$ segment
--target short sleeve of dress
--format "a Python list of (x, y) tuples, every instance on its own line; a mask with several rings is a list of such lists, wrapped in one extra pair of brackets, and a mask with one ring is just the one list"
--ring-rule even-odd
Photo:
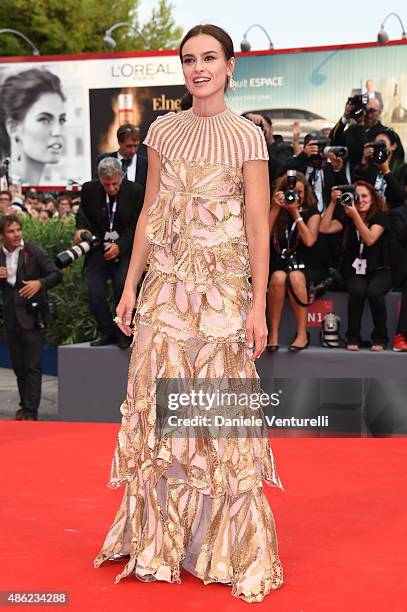
[(389, 228), (389, 219), (387, 215), (385, 213), (379, 212), (372, 216), (371, 220), (370, 218), (369, 226), (374, 225), (381, 225), (385, 230)]
[(321, 215), (321, 214), (317, 207), (312, 207), (308, 209), (307, 209), (300, 213), (305, 222), (309, 222), (308, 221), (312, 216), (317, 215)]
[(143, 142), (146, 146), (150, 147), (161, 153), (165, 135), (165, 127), (171, 119), (170, 115), (171, 116), (176, 113), (168, 113), (168, 114), (157, 117), (153, 123), (151, 123), (146, 136)]
[(249, 124), (247, 127), (244, 150), (243, 162), (255, 160), (268, 160), (269, 158), (266, 141), (261, 128), (246, 120)]

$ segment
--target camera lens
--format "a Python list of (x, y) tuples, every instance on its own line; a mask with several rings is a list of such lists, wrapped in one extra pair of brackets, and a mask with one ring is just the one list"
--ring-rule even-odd
[(340, 198), (340, 200), (341, 204), (345, 206), (349, 206), (353, 203), (355, 198), (353, 194), (349, 192), (344, 192)]

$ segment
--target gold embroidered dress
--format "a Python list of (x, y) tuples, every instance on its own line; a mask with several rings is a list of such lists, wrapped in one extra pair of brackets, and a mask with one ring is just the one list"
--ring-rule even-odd
[(96, 567), (118, 553), (129, 556), (128, 563), (117, 577), (116, 583), (128, 575), (180, 583), (180, 572), (183, 567), (207, 583), (214, 582), (231, 583), (233, 594), (249, 602), (261, 601), (268, 592), (281, 586), (283, 578), (278, 552), (273, 516), (264, 494), (262, 482), (282, 488), (267, 437), (245, 437), (203, 441), (199, 436), (185, 439), (168, 436), (158, 439), (156, 435), (156, 380), (161, 378), (184, 379), (259, 379), (246, 345), (245, 323), (251, 300), (250, 269), (245, 223), (243, 164), (247, 160), (269, 159), (261, 129), (228, 109), (213, 117), (198, 117), (190, 110), (161, 116), (150, 126), (145, 143), (159, 152), (161, 161), (159, 195), (149, 210), (146, 235), (151, 245), (148, 270), (138, 297), (126, 399), (121, 406), (122, 422), (118, 435), (108, 487), (126, 486), (122, 502), (95, 563)]

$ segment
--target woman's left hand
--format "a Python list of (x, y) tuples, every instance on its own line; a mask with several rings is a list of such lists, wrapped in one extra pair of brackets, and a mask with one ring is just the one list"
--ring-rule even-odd
[(377, 164), (377, 166), (380, 172), (384, 175), (385, 175), (391, 172), (389, 163), (388, 159), (381, 164)]
[(246, 343), (249, 348), (253, 348), (253, 344), (255, 350), (251, 357), (253, 361), (259, 357), (264, 352), (266, 344), (268, 331), (266, 323), (265, 308), (252, 307), (248, 314), (246, 321)]

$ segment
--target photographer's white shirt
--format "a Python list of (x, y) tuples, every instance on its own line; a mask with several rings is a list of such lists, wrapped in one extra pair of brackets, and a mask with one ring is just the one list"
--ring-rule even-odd
[[(136, 172), (137, 158), (137, 154), (135, 154), (132, 159), (131, 162), (128, 167), (125, 174), (127, 180), (135, 182)], [(120, 162), (125, 158), (118, 152), (117, 157)]]
[(24, 243), (22, 239), (20, 246), (10, 252), (3, 245), (3, 251), (5, 254), (6, 259), (7, 277), (7, 281), (10, 285), (14, 286), (16, 282), (16, 276), (17, 272), (19, 255), (20, 251), (24, 248)]

